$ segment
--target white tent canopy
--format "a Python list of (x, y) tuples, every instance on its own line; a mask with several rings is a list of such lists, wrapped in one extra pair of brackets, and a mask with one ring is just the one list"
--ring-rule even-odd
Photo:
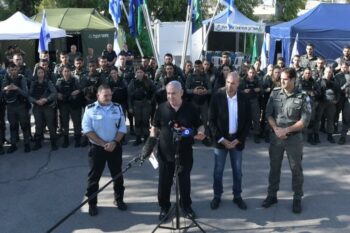
[[(24, 40), (39, 39), (40, 35), (41, 24), (34, 21), (18, 11), (6, 20), (1, 22), (0, 23), (0, 40)], [(57, 38), (66, 37), (66, 32), (65, 30), (49, 26), (49, 30), (51, 38)]]

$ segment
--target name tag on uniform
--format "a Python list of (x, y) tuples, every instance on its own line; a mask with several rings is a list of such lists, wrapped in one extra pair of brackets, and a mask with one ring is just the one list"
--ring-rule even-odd
[(99, 120), (100, 120), (104, 117), (101, 115), (94, 115), (94, 119)]

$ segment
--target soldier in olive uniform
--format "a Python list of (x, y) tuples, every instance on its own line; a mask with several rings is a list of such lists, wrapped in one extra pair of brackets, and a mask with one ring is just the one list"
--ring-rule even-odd
[(97, 99), (97, 90), (100, 85), (103, 84), (107, 77), (105, 78), (102, 77), (102, 73), (99, 73), (96, 69), (96, 65), (95, 61), (90, 61), (88, 67), (89, 71), (87, 75), (81, 80), (79, 84), (84, 98), (84, 105), (86, 106), (92, 103), (94, 103)]
[(71, 69), (67, 66), (63, 66), (62, 73), (63, 77), (57, 80), (56, 86), (58, 93), (58, 103), (60, 114), (62, 118), (62, 128), (63, 142), (62, 147), (66, 149), (69, 145), (69, 121), (71, 116), (73, 122), (75, 143), (75, 147), (80, 147), (81, 133), (81, 122), (82, 104), (82, 100), (80, 88), (79, 83), (77, 79), (71, 75)]
[[(3, 144), (5, 141), (5, 132), (6, 128), (5, 121), (6, 103), (4, 99), (4, 97), (2, 89), (0, 89), (0, 155), (3, 155), (5, 152), (3, 148)], [(3, 74), (2, 73), (0, 76), (0, 86), (1, 88), (4, 78)], [(5, 72), (4, 76), (6, 74)]]
[[(126, 85), (128, 86), (131, 81), (134, 77), (134, 72), (132, 67), (126, 65), (126, 56), (120, 54), (118, 57), (118, 67), (117, 65), (118, 71), (118, 75), (121, 79), (125, 81)], [(131, 113), (129, 112), (129, 108), (127, 108), (127, 118), (128, 116), (130, 134), (134, 134), (134, 118), (133, 113)]]
[(315, 86), (316, 82), (315, 81), (312, 77), (311, 69), (308, 67), (304, 69), (304, 73), (301, 77), (297, 79), (296, 86), (304, 93), (309, 96), (310, 100), (311, 100), (312, 112), (310, 120), (310, 122), (307, 129), (306, 128), (307, 136), (307, 140), (310, 144), (314, 145), (316, 144), (315, 139), (314, 137), (316, 132), (314, 132), (315, 126), (314, 128), (315, 123), (315, 119), (316, 113), (317, 102), (315, 98), (316, 93)]
[(173, 64), (173, 58), (172, 54), (168, 53), (164, 55), (164, 64), (157, 68), (155, 75), (155, 85), (159, 85), (157, 83), (161, 77), (165, 75), (166, 73), (166, 69), (165, 69), (167, 65), (173, 65), (174, 71), (174, 75), (178, 77), (181, 81), (181, 83), (183, 79), (184, 81), (184, 76), (183, 72), (180, 67), (177, 66)]
[(56, 138), (55, 115), (56, 113), (55, 108), (57, 96), (57, 91), (54, 85), (50, 80), (46, 80), (44, 68), (37, 67), (35, 76), (30, 88), (28, 100), (33, 104), (33, 111), (35, 122), (35, 145), (32, 150), (37, 150), (42, 147), (41, 143), (43, 136), (45, 125), (47, 125), (49, 130), (50, 135), (51, 147), (52, 150), (57, 150)]
[(259, 139), (260, 129), (260, 115), (259, 98), (261, 91), (261, 82), (260, 84), (259, 79), (256, 75), (256, 72), (253, 66), (248, 69), (248, 74), (245, 79), (242, 80), (239, 89), (241, 92), (245, 93), (248, 98), (250, 102), (251, 108), (251, 115), (253, 131), (254, 138), (254, 142), (256, 143), (260, 143), (260, 137)]
[[(344, 62), (340, 64), (340, 72), (335, 75), (334, 78), (340, 88), (341, 87), (346, 83), (346, 76), (349, 76), (349, 67), (348, 63)], [(334, 119), (334, 132), (337, 133), (338, 133), (338, 125), (340, 113), (343, 110), (346, 99), (344, 91), (340, 91), (340, 97), (338, 102), (336, 105), (336, 113)]]
[(153, 98), (155, 91), (155, 87), (152, 81), (147, 77), (142, 69), (138, 68), (136, 70), (136, 77), (130, 83), (128, 87), (129, 111), (134, 114), (135, 118), (135, 130), (136, 140), (133, 145), (136, 146), (142, 143), (141, 137), (144, 137), (145, 142), (149, 135), (150, 123), (149, 123), (152, 107), (151, 102)]
[(156, 84), (156, 91), (155, 98), (158, 105), (159, 105), (164, 102), (167, 101), (166, 90), (166, 85), (170, 82), (175, 80), (180, 82), (183, 87), (184, 90), (185, 88), (185, 86), (183, 82), (182, 81), (181, 76), (177, 76), (174, 69), (175, 66), (171, 64), (166, 64), (165, 66), (164, 64), (165, 74), (161, 76)]
[(298, 213), (302, 212), (301, 201), (303, 194), (303, 172), (302, 165), (303, 143), (302, 131), (309, 123), (311, 115), (311, 106), (309, 97), (301, 92), (295, 87), (296, 77), (295, 69), (287, 68), (282, 71), (281, 78), (281, 87), (273, 89), (267, 104), (266, 116), (269, 124), (273, 131), (269, 150), (270, 162), (270, 167), (268, 193), (267, 197), (262, 204), (266, 209), (277, 202), (277, 192), (279, 188), (282, 161), (286, 150), (292, 174), (292, 187), (294, 192), (293, 205), (292, 209), (294, 213)]
[(292, 68), (294, 68), (297, 73), (297, 79), (298, 79), (303, 75), (304, 67), (301, 67), (300, 64), (300, 56), (298, 55), (294, 55), (292, 61)]
[(211, 146), (211, 142), (209, 138), (208, 114), (209, 105), (208, 103), (211, 93), (212, 89), (210, 83), (209, 77), (204, 73), (203, 65), (201, 60), (196, 60), (194, 66), (194, 70), (192, 74), (186, 78), (186, 92), (189, 96), (191, 103), (199, 110), (201, 119), (205, 128), (205, 132), (206, 138), (201, 142), (207, 146)]
[(74, 67), (72, 64), (69, 64), (69, 58), (67, 52), (63, 51), (61, 52), (60, 53), (60, 63), (55, 65), (54, 70), (54, 72), (53, 72), (56, 77), (56, 81), (57, 80), (60, 78), (62, 78), (62, 71), (64, 66), (70, 67), (68, 68), (73, 71)]
[(301, 59), (301, 63), (300, 65), (305, 68), (308, 67), (312, 69), (314, 69), (316, 64), (317, 57), (314, 54), (314, 48), (313, 44), (309, 43), (306, 46), (306, 54), (305, 54), (300, 57)]
[(31, 152), (30, 143), (30, 135), (28, 109), (27, 110), (28, 101), (27, 97), (28, 95), (28, 91), (27, 82), (24, 76), (18, 73), (18, 67), (14, 63), (10, 63), (8, 67), (8, 74), (6, 74), (1, 87), (7, 106), (7, 118), (10, 124), (11, 144), (10, 148), (7, 151), (7, 153), (12, 153), (17, 150), (17, 146), (18, 124), (19, 123), (23, 132), (24, 142), (24, 152)]
[(346, 81), (340, 88), (343, 93), (344, 93), (345, 97), (344, 105), (342, 111), (342, 123), (341, 136), (338, 142), (338, 144), (342, 145), (345, 144), (346, 140), (346, 136), (348, 131), (350, 127), (350, 76), (349, 74), (345, 76)]
[(326, 64), (324, 58), (320, 57), (318, 57), (316, 63), (316, 67), (312, 69), (313, 77), (314, 80), (316, 81), (320, 79), (322, 79), (322, 78), (324, 74), (325, 66)]
[(99, 68), (98, 67), (97, 71), (100, 75), (100, 77), (104, 83), (105, 79), (109, 76), (110, 70), (110, 69), (108, 65), (107, 57), (103, 56), (101, 56), (98, 58)]
[(320, 144), (319, 136), (318, 132), (320, 127), (323, 114), (325, 115), (326, 125), (327, 140), (331, 143), (335, 143), (333, 136), (334, 130), (334, 119), (336, 111), (336, 105), (339, 100), (339, 87), (337, 83), (333, 77), (333, 72), (331, 67), (326, 67), (324, 72), (324, 76), (316, 82), (316, 91), (317, 93), (316, 98), (318, 101), (318, 105), (316, 109), (315, 130), (316, 134), (315, 135), (315, 142)]

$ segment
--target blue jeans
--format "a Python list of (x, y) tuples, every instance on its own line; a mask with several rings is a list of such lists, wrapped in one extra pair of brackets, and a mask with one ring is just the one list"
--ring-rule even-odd
[(232, 192), (235, 198), (241, 197), (241, 193), (242, 191), (241, 187), (242, 181), (242, 171), (241, 167), (242, 163), (242, 151), (238, 151), (237, 149), (230, 149), (232, 150), (224, 149), (219, 149), (215, 148), (214, 151), (215, 161), (214, 172), (213, 177), (214, 175), (213, 191), (214, 189), (214, 197), (221, 198), (223, 191), (223, 185), (222, 181), (223, 177), (223, 173), (225, 166), (226, 159), (227, 153), (229, 153), (231, 162), (233, 182)]

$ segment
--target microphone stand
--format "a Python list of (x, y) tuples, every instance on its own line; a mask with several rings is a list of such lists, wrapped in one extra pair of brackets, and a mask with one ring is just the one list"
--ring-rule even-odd
[[(202, 228), (197, 222), (194, 218), (189, 218), (192, 222), (192, 223), (186, 226), (181, 227), (180, 224), (180, 210), (179, 191), (180, 187), (179, 186), (179, 174), (182, 170), (182, 166), (180, 164), (180, 159), (179, 152), (181, 137), (181, 133), (176, 131), (173, 132), (174, 136), (174, 142), (176, 143), (175, 164), (174, 178), (175, 192), (175, 197), (176, 202), (169, 211), (167, 215), (162, 219), (152, 232), (152, 233), (156, 232), (158, 228), (172, 230), (187, 230), (190, 228), (196, 227), (200, 229), (201, 232), (205, 233), (205, 232)], [(170, 227), (161, 225), (170, 217), (170, 215), (174, 213), (173, 212), (175, 213), (175, 227)]]
[(47, 231), (47, 233), (51, 233), (52, 232), (59, 226), (63, 223), (77, 211), (83, 206), (87, 203), (92, 199), (94, 198), (108, 186), (113, 182), (115, 181), (128, 170), (131, 168), (137, 166), (135, 165), (142, 166), (142, 165), (144, 161), (146, 159), (140, 156), (136, 156), (138, 157), (134, 157), (131, 161), (130, 160), (124, 169), (119, 173), (116, 175), (108, 182), (98, 190), (94, 193), (90, 195), (87, 199), (80, 204), (65, 216), (61, 219), (53, 226)]

